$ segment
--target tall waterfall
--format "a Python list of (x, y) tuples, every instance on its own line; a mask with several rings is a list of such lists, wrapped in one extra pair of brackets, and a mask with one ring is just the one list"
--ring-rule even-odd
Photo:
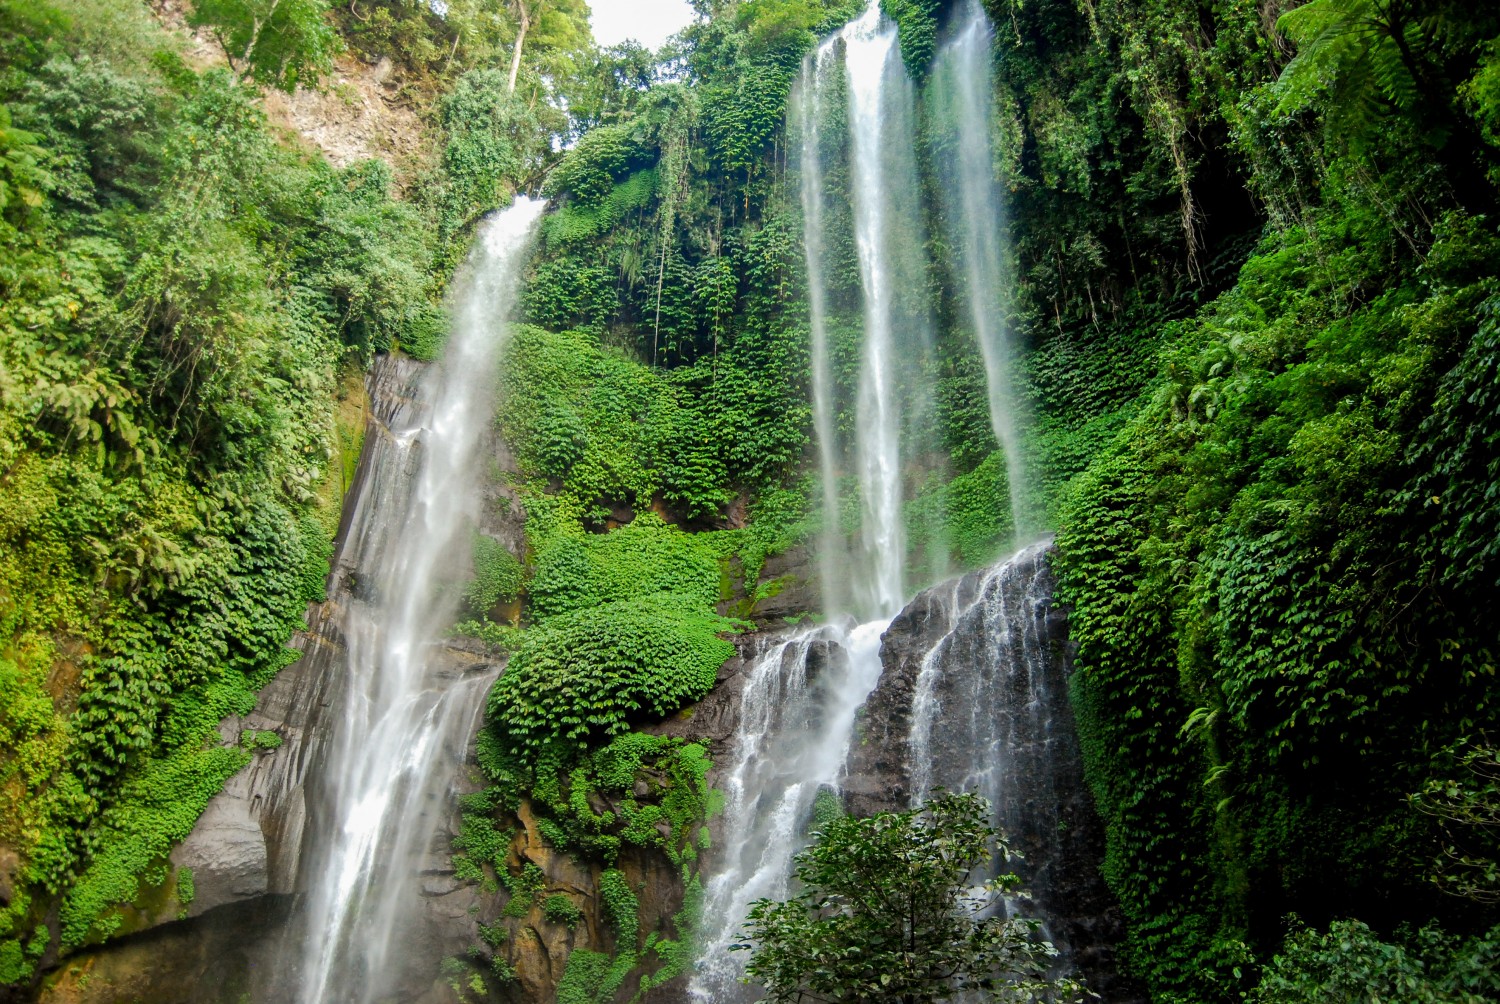
[[(916, 124), (914, 91), (898, 49), (896, 26), (872, 0), (862, 14), (808, 55), (794, 95), (809, 291), (815, 431), (819, 453), (824, 527), (822, 562), (825, 610), (852, 612), (864, 618), (893, 616), (907, 597), (908, 547), (904, 507), (913, 467), (935, 454), (929, 364), (932, 351), (919, 180), (914, 143)], [(858, 338), (860, 362), (853, 401), (841, 400), (835, 366), (839, 339)], [(852, 548), (842, 544), (840, 474), (850, 468), (857, 483), (860, 517)], [(855, 271), (859, 278), (857, 303), (833, 302), (830, 274)], [(847, 447), (837, 423), (842, 413), (850, 425)]]
[(524, 197), (484, 222), (456, 289), (454, 327), (441, 362), (420, 372), (408, 367), (409, 387), (368, 453), (372, 486), (351, 516), (343, 560), (357, 585), (343, 615), (347, 657), (342, 703), (322, 771), (321, 811), (314, 815), (314, 847), (304, 871), (305, 900), (297, 997), (304, 1004), (385, 1000), (407, 965), (432, 964), (402, 950), (403, 920), (416, 914), (419, 868), (450, 808), (446, 795), (475, 727), (490, 677), (443, 665), (436, 640), (455, 612), (457, 576), (465, 567), (478, 512), (482, 441), (492, 416), (498, 363), (522, 265), (544, 204)]
[(891, 617), (904, 601), (905, 534), (903, 529), (900, 424), (896, 382), (896, 277), (893, 259), (895, 230), (893, 188), (905, 179), (887, 177), (887, 145), (910, 144), (911, 131), (899, 131), (903, 123), (890, 121), (894, 100), (891, 78), (902, 74), (896, 30), (873, 0), (863, 15), (842, 32), (848, 93), (855, 234), (864, 300), (864, 353), (857, 403), (857, 458), (863, 517), (860, 540), (871, 575), (857, 584), (866, 587), (863, 606)]
[(823, 112), (827, 96), (822, 81), (832, 49), (822, 45), (804, 61), (804, 70), (794, 86), (791, 111), (800, 134), (800, 168), (811, 343), (811, 381), (813, 396), (814, 437), (818, 452), (820, 496), (822, 515), (819, 545), (819, 570), (825, 609), (845, 609), (849, 600), (838, 588), (842, 530), (838, 488), (838, 465), (835, 425), (836, 398), (831, 371), (826, 280), (824, 272), (824, 237)]
[[(1108, 911), (1094, 861), (1096, 831), (1066, 708), (1061, 623), (1051, 612), (1047, 543), (1033, 545), (989, 570), (946, 582), (908, 600), (913, 579), (942, 573), (939, 561), (916, 562), (906, 534), (909, 495), (935, 445), (922, 437), (931, 423), (929, 293), (916, 155), (914, 93), (899, 52), (896, 27), (871, 0), (862, 14), (808, 55), (792, 95), (792, 124), (797, 143), (809, 291), (814, 419), (824, 509), (820, 568), (828, 623), (764, 640), (742, 672), (736, 744), (719, 781), (727, 806), (705, 889), (701, 957), (689, 988), (695, 1000), (721, 1004), (755, 998), (738, 983), (744, 960), (729, 952), (755, 899), (787, 897), (793, 861), (816, 827), (822, 797), (858, 812), (907, 808), (938, 786), (982, 793), (996, 806), (996, 821), (1026, 854), (1040, 912), (1077, 959), (1109, 952), (1069, 911)], [(1020, 406), (1007, 313), (1011, 308), (1004, 236), (1004, 201), (993, 176), (992, 30), (977, 0), (968, 0), (933, 69), (934, 160), (967, 320), (984, 361), (991, 425), (1005, 456), (1016, 535), (1033, 533), (1021, 445), (1026, 411)], [(843, 497), (857, 483), (860, 522), (850, 535)], [(850, 361), (857, 344), (859, 366), (852, 394)], [(858, 273), (858, 289), (838, 279)]]
[[(824, 509), (821, 567), (825, 610), (869, 618), (857, 625), (845, 617), (772, 643), (747, 670), (733, 761), (721, 783), (727, 794), (723, 841), (705, 891), (703, 945), (690, 989), (698, 1001), (729, 1002), (746, 996), (738, 982), (744, 959), (729, 953), (754, 899), (786, 896), (794, 856), (806, 845), (819, 793), (838, 790), (859, 707), (880, 678), (880, 636), (907, 596), (903, 441), (919, 441), (931, 404), (921, 379), (930, 344), (924, 299), (910, 294), (922, 285), (913, 92), (898, 50), (896, 27), (872, 0), (862, 15), (810, 53), (796, 87), (794, 115), (799, 136), (813, 350), (814, 410)], [(833, 373), (826, 258), (834, 225), (828, 216), (830, 171), (847, 172), (854, 212), (849, 223), (860, 277), (862, 344), (854, 424), (853, 462), (858, 482), (861, 517), (853, 551), (841, 544), (839, 475), (843, 459), (834, 422), (840, 409)]]
[(984, 365), (991, 426), (1005, 458), (1015, 537), (1023, 541), (1037, 531), (1030, 505), (1021, 438), (1027, 419), (1015, 372), (1017, 357), (1010, 325), (1012, 279), (1005, 252), (1007, 204), (997, 185), (993, 144), (996, 118), (992, 68), (994, 33), (979, 0), (963, 0), (958, 28), (940, 49), (934, 65), (929, 91), (932, 99), (932, 127), (939, 192), (944, 195), (945, 226), (958, 261), (953, 278), (960, 290)]

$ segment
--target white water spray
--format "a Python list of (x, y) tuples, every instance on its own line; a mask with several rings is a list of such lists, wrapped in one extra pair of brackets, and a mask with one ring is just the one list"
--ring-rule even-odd
[(544, 203), (520, 196), (512, 206), (481, 223), (476, 245), (458, 283), (453, 331), (441, 361), (420, 374), (371, 450), (373, 486), (352, 517), (350, 536), (357, 587), (345, 613), (346, 667), (344, 701), (323, 771), (325, 799), (331, 806), (318, 852), (312, 856), (298, 997), (302, 1004), (367, 1003), (387, 998), (402, 966), (413, 963), (401, 942), (403, 918), (415, 914), (419, 868), (449, 810), (448, 791), (474, 729), (489, 674), (466, 674), (441, 665), (437, 639), (454, 612), (456, 578), (467, 565), (467, 547), (477, 521), (482, 442), (493, 411), (498, 364), (522, 266)]
[(846, 610), (848, 603), (838, 571), (844, 557), (838, 487), (838, 462), (834, 421), (837, 407), (830, 362), (826, 279), (824, 273), (825, 199), (822, 150), (825, 89), (824, 76), (832, 59), (832, 47), (823, 44), (807, 56), (792, 96), (792, 109), (800, 136), (800, 191), (804, 217), (804, 238), (808, 288), (814, 427), (814, 436), (818, 451), (821, 511), (819, 553), (824, 610)]
[[(911, 91), (898, 50), (896, 27), (872, 0), (864, 13), (807, 57), (793, 102), (799, 134), (813, 357), (815, 430), (819, 452), (824, 528), (821, 557), (825, 612), (855, 611), (872, 620), (854, 627), (842, 620), (778, 640), (747, 671), (733, 762), (721, 783), (727, 794), (722, 841), (705, 893), (700, 961), (689, 988), (695, 999), (720, 1004), (743, 999), (749, 992), (738, 983), (744, 959), (727, 951), (737, 939), (753, 901), (787, 896), (794, 857), (808, 844), (819, 791), (837, 792), (853, 735), (857, 711), (881, 677), (881, 635), (906, 599), (906, 542), (903, 519), (902, 426), (921, 414), (920, 373), (928, 333), (901, 304), (901, 283), (912, 283), (912, 244), (920, 230), (915, 207), (916, 173), (911, 148)], [(837, 404), (832, 374), (824, 261), (827, 228), (825, 178), (823, 124), (839, 88), (847, 94), (849, 174), (862, 303), (863, 353), (855, 406), (854, 457), (862, 508), (856, 555), (845, 552), (839, 527), (838, 460), (834, 426)]]
[(899, 401), (895, 380), (895, 270), (893, 266), (891, 185), (884, 171), (887, 144), (910, 141), (910, 136), (889, 137), (887, 75), (901, 73), (896, 25), (883, 15), (877, 0), (872, 1), (861, 16), (841, 31), (849, 106), (849, 130), (851, 141), (851, 181), (856, 240), (864, 301), (864, 361), (857, 401), (857, 459), (863, 514), (860, 542), (872, 575), (856, 585), (863, 597), (862, 607), (890, 618), (905, 601), (904, 572), (906, 551), (903, 519)]

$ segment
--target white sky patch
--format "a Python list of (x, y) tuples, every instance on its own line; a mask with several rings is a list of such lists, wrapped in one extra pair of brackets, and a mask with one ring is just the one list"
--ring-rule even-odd
[(615, 45), (631, 38), (655, 52), (671, 36), (693, 22), (694, 14), (688, 0), (590, 0), (592, 32), (600, 47)]

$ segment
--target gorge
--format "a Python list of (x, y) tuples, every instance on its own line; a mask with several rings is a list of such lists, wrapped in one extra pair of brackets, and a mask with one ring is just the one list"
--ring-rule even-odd
[[(690, 23), (661, 51), (595, 44), (583, 0), (448, 2), (0, 0), (0, 995), (19, 1004), (480, 1004), (664, 1004), (782, 999), (744, 975), (774, 944), (746, 933), (755, 909), (802, 894), (794, 869), (859, 820), (894, 821), (950, 791), (979, 793), (1012, 855), (955, 871), (954, 901), (1014, 872), (1017, 890), (966, 919), (1027, 922), (1036, 979), (936, 971), (919, 999), (1069, 1000), (1069, 979), (1108, 1002), (1405, 1000), (1468, 1004), (1500, 997), (1495, 679), (1500, 387), (1500, 14), (1442, 0), (1027, 0), (693, 0)], [(808, 915), (801, 950), (861, 908), (833, 899)], [(926, 926), (900, 921), (904, 966)]]

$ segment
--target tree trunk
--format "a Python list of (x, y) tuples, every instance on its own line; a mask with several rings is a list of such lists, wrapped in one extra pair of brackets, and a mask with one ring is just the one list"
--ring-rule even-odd
[(515, 90), (521, 61), (525, 37), (529, 26), (529, 14), (526, 4), (526, 0), (518, 0), (516, 7), (519, 14), (519, 28), (517, 37), (514, 45), (508, 81), (508, 93), (513, 94)]
[(263, 19), (254, 20), (250, 39), (244, 50), (241, 59), (244, 69), (235, 69), (232, 58), (230, 60), (231, 66), (241, 79), (253, 75), (253, 53), (265, 27), (272, 20), (281, 0), (273, 0)]

